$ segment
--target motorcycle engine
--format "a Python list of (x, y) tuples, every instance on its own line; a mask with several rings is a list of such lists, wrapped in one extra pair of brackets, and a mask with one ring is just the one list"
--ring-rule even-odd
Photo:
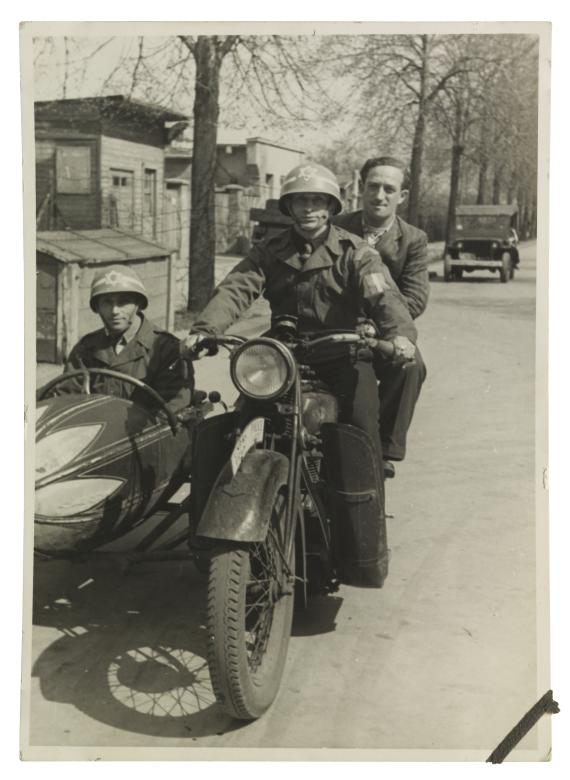
[(313, 435), (317, 434), (322, 424), (326, 422), (335, 422), (338, 418), (339, 409), (336, 397), (330, 393), (325, 391), (310, 391), (303, 394), (303, 411), (302, 415), (303, 423), (308, 432)]

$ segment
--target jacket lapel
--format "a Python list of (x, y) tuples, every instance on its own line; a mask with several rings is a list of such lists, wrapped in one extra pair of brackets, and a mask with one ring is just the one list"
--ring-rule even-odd
[(376, 249), (379, 253), (384, 254), (395, 260), (397, 259), (399, 244), (402, 234), (399, 218), (396, 217), (395, 221), (388, 231), (382, 235), (379, 241), (376, 245)]
[(329, 234), (325, 243), (320, 245), (305, 261), (301, 260), (299, 253), (294, 243), (290, 232), (288, 230), (273, 249), (274, 254), (277, 259), (291, 268), (301, 273), (318, 269), (331, 267), (334, 263), (332, 257), (340, 255), (341, 251), (336, 232), (332, 225)]
[(113, 368), (120, 370), (120, 367), (127, 364), (131, 364), (136, 361), (145, 357), (147, 353), (147, 348), (135, 338), (127, 344), (119, 354), (115, 354), (112, 364)]
[(110, 367), (113, 362), (114, 357), (116, 357), (111, 340), (107, 334), (103, 331), (101, 331), (101, 335), (97, 342), (99, 342), (96, 349), (92, 353), (94, 358), (101, 363)]
[(319, 246), (304, 263), (301, 271), (302, 273), (319, 269), (328, 268), (333, 265), (329, 249), (326, 243)]
[(303, 263), (300, 258), (292, 238), (291, 229), (284, 231), (272, 242), (271, 247), (272, 252), (278, 260), (297, 271), (303, 269)]
[(349, 221), (346, 229), (350, 232), (361, 237), (365, 236), (364, 235), (363, 222), (362, 216), (363, 212), (360, 210), (353, 213)]
[(115, 355), (113, 362), (114, 367), (118, 367), (138, 360), (145, 357), (150, 350), (154, 336), (154, 329), (150, 321), (145, 318), (141, 315), (142, 322), (139, 330), (133, 338), (124, 348), (120, 353)]

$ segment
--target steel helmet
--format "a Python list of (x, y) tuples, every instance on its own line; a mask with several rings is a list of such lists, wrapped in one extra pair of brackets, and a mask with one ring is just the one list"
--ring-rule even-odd
[(145, 309), (148, 305), (148, 299), (146, 290), (140, 278), (134, 269), (130, 267), (121, 265), (113, 265), (100, 270), (95, 273), (92, 281), (90, 295), (90, 305), (92, 310), (96, 312), (95, 300), (98, 296), (111, 293), (133, 293), (140, 297), (141, 301), (140, 308)]
[(329, 169), (319, 164), (310, 162), (293, 168), (285, 177), (281, 189), (279, 201), (279, 210), (290, 217), (286, 204), (287, 196), (303, 193), (321, 193), (330, 196), (334, 204), (334, 215), (338, 214), (342, 209), (342, 203), (340, 199), (340, 189), (335, 176)]

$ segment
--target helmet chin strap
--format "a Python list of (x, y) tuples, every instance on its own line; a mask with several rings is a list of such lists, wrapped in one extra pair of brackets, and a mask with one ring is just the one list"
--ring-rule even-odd
[(287, 211), (292, 220), (297, 231), (304, 237), (310, 238), (319, 236), (327, 227), (330, 224), (332, 216), (331, 211), (332, 205), (330, 196), (329, 199), (328, 207), (329, 215), (327, 221), (322, 227), (317, 234), (313, 233), (307, 233), (307, 231), (303, 230), (298, 219), (293, 212), (291, 205), (291, 198), (289, 197), (286, 202)]

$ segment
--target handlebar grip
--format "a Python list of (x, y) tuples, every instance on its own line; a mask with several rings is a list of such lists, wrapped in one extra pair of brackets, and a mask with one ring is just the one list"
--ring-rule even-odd
[(395, 348), (392, 342), (380, 339), (376, 339), (375, 344), (372, 348), (374, 352), (378, 353), (387, 358), (391, 359), (395, 357)]

